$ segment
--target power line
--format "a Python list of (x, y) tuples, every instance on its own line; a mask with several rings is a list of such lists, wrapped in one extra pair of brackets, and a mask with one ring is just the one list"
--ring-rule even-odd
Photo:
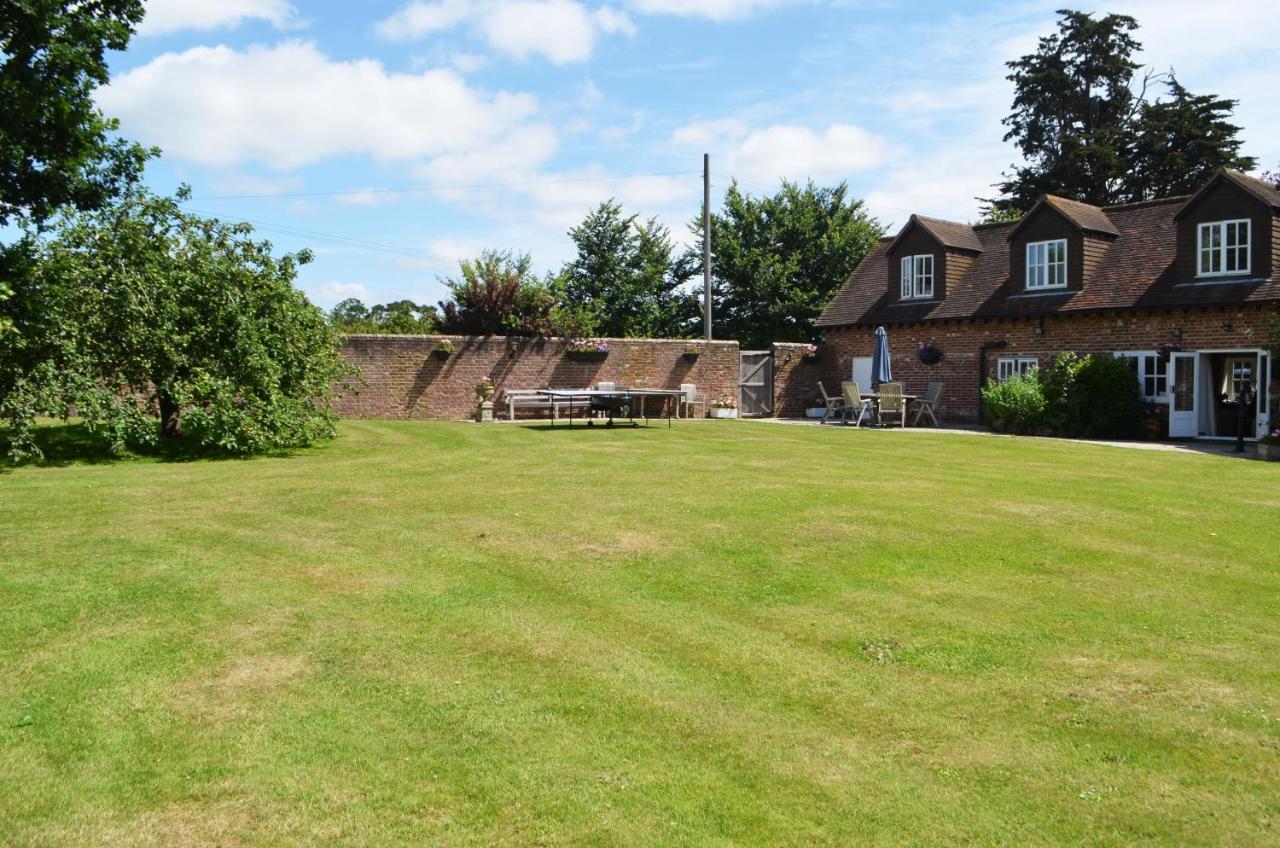
[(204, 212), (192, 209), (192, 213), (212, 218), (252, 224), (257, 228), (266, 231), (301, 238), (312, 239), (354, 248), (411, 258), (432, 259), (452, 263), (456, 259), (403, 246), (371, 241), (306, 229), (248, 218)]
[(408, 193), (412, 192), (499, 188), (607, 181), (654, 177), (695, 175), (701, 171), (679, 171), (591, 177), (470, 184), (440, 185), (368, 189), (352, 189), (328, 191), (204, 196), (190, 198), (195, 201), (323, 197), (380, 194)]

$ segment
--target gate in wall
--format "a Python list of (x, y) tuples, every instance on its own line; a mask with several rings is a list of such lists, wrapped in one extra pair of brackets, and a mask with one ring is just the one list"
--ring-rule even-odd
[(744, 417), (755, 416), (768, 416), (773, 414), (773, 360), (771, 351), (740, 351), (739, 415)]

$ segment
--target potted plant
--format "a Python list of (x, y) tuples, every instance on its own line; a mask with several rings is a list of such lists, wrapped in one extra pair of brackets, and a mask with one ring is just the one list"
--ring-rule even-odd
[(825, 399), (815, 397), (806, 401), (805, 406), (805, 416), (808, 418), (817, 419), (824, 418), (827, 413), (827, 409)]
[(437, 358), (446, 359), (455, 351), (455, 345), (450, 339), (441, 340), (433, 349), (431, 354)]
[(711, 405), (711, 418), (730, 419), (737, 417), (737, 402), (730, 398), (725, 397), (715, 401)]
[(926, 341), (920, 343), (917, 348), (917, 357), (922, 364), (929, 365), (934, 365), (941, 361), (943, 357), (942, 350), (932, 341)]
[(809, 364), (815, 363), (819, 357), (819, 349), (817, 345), (813, 344), (805, 344), (800, 350), (800, 355), (803, 362)]
[(1270, 461), (1280, 461), (1280, 427), (1272, 430), (1258, 442), (1258, 454), (1262, 459)]
[(684, 359), (691, 361), (697, 360), (700, 354), (700, 348), (697, 344), (689, 343), (685, 348), (682, 355)]
[(1146, 407), (1143, 422), (1145, 439), (1149, 441), (1159, 441), (1167, 438), (1168, 428), (1168, 405), (1163, 403), (1148, 403)]
[(597, 360), (605, 358), (609, 352), (609, 344), (605, 339), (585, 338), (574, 338), (569, 341), (567, 354), (571, 359), (584, 360)]
[(486, 375), (476, 385), (475, 390), (477, 398), (482, 402), (491, 400), (495, 392), (495, 382), (491, 376)]

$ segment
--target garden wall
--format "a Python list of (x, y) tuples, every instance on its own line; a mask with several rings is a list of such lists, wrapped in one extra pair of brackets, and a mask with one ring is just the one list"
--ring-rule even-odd
[[(605, 380), (632, 388), (677, 388), (683, 383), (694, 383), (705, 398), (737, 397), (739, 347), (736, 341), (692, 342), (688, 340), (609, 339), (609, 353), (604, 359), (589, 361), (570, 359), (565, 340), (496, 337), (349, 335), (341, 351), (346, 360), (360, 367), (368, 385), (355, 395), (339, 399), (334, 406), (342, 416), (381, 418), (469, 418), (476, 411), (475, 386), (487, 374), (496, 381), (496, 410), (504, 417), (503, 389), (583, 388)], [(444, 359), (432, 352), (447, 338), (456, 349)], [(691, 360), (683, 355), (691, 342), (701, 349), (698, 358)]]
[(820, 347), (817, 359), (805, 360), (800, 353), (807, 345), (795, 343), (776, 343), (772, 345), (774, 364), (774, 414), (779, 417), (802, 417), (808, 401), (819, 396), (818, 384), (819, 380), (830, 393), (839, 394), (841, 377), (837, 367), (837, 356), (829, 346)]
[[(894, 379), (905, 382), (907, 393), (922, 394), (930, 382), (945, 383), (944, 416), (947, 420), (969, 422), (977, 420), (978, 408), (980, 347), (986, 341), (1005, 341), (1007, 346), (987, 351), (987, 376), (994, 376), (996, 361), (1002, 357), (1034, 357), (1046, 368), (1061, 351), (1073, 351), (1083, 355), (1132, 350), (1153, 350), (1165, 343), (1181, 343), (1187, 350), (1265, 347), (1274, 309), (1263, 306), (1235, 306), (1231, 307), (1066, 316), (1020, 319), (965, 320), (923, 324), (887, 326)], [(823, 371), (834, 380), (850, 380), (852, 357), (872, 355), (874, 328), (830, 328), (820, 361)], [(933, 341), (943, 352), (942, 362), (924, 366), (915, 355), (918, 344), (923, 341)]]

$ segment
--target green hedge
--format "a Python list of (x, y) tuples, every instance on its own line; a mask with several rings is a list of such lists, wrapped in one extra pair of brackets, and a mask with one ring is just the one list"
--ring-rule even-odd
[(1015, 376), (1003, 382), (989, 382), (982, 393), (985, 418), (995, 430), (1019, 433), (1036, 433), (1073, 437), (1129, 439), (1140, 436), (1144, 414), (1141, 390), (1136, 375), (1124, 360), (1108, 356), (1078, 356), (1073, 353), (1062, 353), (1050, 368), (1023, 376)]

